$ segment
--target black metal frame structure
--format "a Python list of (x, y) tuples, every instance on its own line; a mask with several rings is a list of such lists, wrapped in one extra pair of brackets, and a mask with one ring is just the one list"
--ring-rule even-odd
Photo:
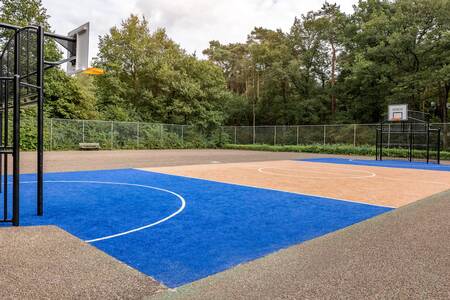
[[(422, 112), (408, 110), (408, 114), (409, 116), (407, 121), (390, 121), (387, 119), (380, 123), (376, 129), (376, 160), (383, 160), (383, 149), (396, 147), (408, 149), (408, 156), (407, 158), (411, 163), (414, 159), (414, 151), (420, 148), (426, 151), (425, 159), (428, 164), (431, 158), (431, 150), (434, 149), (436, 163), (440, 165), (441, 137), (441, 128), (432, 128), (429, 121), (430, 119), (430, 115)], [(402, 143), (395, 142), (393, 143), (390, 141), (391, 135), (402, 136)], [(435, 142), (432, 141), (432, 137), (435, 137)]]
[[(19, 226), (20, 222), (20, 131), (21, 124), (20, 117), (20, 108), (24, 105), (37, 104), (37, 215), (42, 217), (44, 210), (43, 192), (44, 136), (44, 71), (67, 62), (73, 62), (76, 58), (76, 38), (45, 32), (43, 26), (31, 26), (21, 27), (8, 24), (0, 23), (0, 28), (2, 32), (2, 42), (3, 48), (0, 54), (0, 177), (3, 172), (3, 190), (0, 182), (0, 190), (3, 194), (3, 213), (0, 217), (0, 223), (11, 223), (15, 226)], [(45, 56), (45, 45), (46, 39), (52, 39), (68, 50), (69, 58), (54, 62), (44, 60)], [(8, 186), (8, 157), (12, 155), (12, 213), (9, 213)], [(9, 139), (10, 131), (10, 121), (12, 121), (12, 140)], [(10, 113), (12, 109), (12, 119)]]

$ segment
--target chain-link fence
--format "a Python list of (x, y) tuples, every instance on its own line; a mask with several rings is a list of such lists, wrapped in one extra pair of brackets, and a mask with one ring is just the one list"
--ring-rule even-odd
[[(101, 149), (150, 149), (173, 148), (198, 148), (215, 147), (225, 144), (309, 145), (324, 145), (343, 144), (356, 146), (375, 145), (376, 131), (378, 124), (347, 124), (325, 125), (273, 126), (226, 126), (208, 131), (192, 125), (157, 124), (153, 123), (88, 120), (54, 119), (48, 119), (45, 123), (45, 150), (74, 150), (79, 148), (79, 143), (99, 143)], [(432, 127), (441, 129), (441, 140), (442, 150), (450, 150), (450, 123), (433, 123)], [(22, 149), (27, 150), (33, 150), (34, 133), (32, 124), (28, 124), (22, 131)], [(395, 127), (386, 137), (387, 148), (392, 140), (392, 148), (395, 144)]]
[(46, 150), (73, 150), (78, 149), (81, 143), (98, 143), (101, 149), (109, 150), (124, 149), (150, 149), (173, 148), (203, 148), (217, 146), (223, 141), (230, 142), (220, 128), (208, 132), (195, 126), (189, 125), (159, 124), (152, 123), (87, 120), (53, 119), (47, 119), (45, 128)]
[[(376, 132), (377, 124), (337, 124), (333, 125), (309, 125), (287, 126), (231, 126), (223, 127), (224, 132), (227, 134), (229, 142), (236, 144), (257, 144), (280, 145), (304, 145), (321, 144), (325, 145), (344, 144), (356, 146), (367, 145), (375, 146)], [(450, 150), (450, 123), (434, 123), (430, 125), (434, 128), (441, 128), (442, 137), (441, 141), (443, 150)], [(387, 147), (390, 147), (389, 142), (397, 133), (393, 130), (386, 135)], [(396, 143), (392, 143), (393, 148)]]

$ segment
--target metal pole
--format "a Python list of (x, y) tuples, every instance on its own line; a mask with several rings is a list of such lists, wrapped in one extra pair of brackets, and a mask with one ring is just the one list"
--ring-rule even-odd
[(84, 144), (85, 140), (85, 120), (82, 120), (82, 141)]
[(388, 124), (388, 138), (387, 145), (389, 149), (390, 147), (391, 133), (391, 124)]
[(296, 131), (296, 144), (299, 145), (299, 126), (297, 126)]
[(54, 150), (53, 149), (53, 119), (50, 119), (50, 151)]
[(237, 128), (238, 127), (234, 126), (234, 144), (237, 144)]
[(181, 139), (183, 145), (184, 143), (184, 125), (181, 125)]
[(111, 150), (113, 150), (114, 136), (114, 121), (111, 121)]
[(139, 126), (139, 122), (137, 122), (137, 148), (139, 148), (140, 142), (140, 137)]
[(380, 127), (380, 147), (379, 149), (380, 161), (384, 160), (383, 159), (383, 125), (381, 122)]
[[(44, 31), (42, 26), (38, 26), (37, 33), (37, 86), (39, 87), (37, 91), (38, 92), (37, 107), (37, 122), (38, 120), (37, 129), (37, 175), (37, 215), (42, 217), (43, 213), (43, 164), (44, 156), (43, 158), (44, 146), (44, 114), (43, 110), (44, 100), (44, 95), (43, 91), (44, 87)], [(20, 103), (16, 104), (20, 106)]]
[(441, 130), (440, 128), (436, 129), (438, 130), (438, 136), (437, 151), (437, 164), (440, 164), (440, 152), (441, 136)]
[(13, 226), (19, 226), (20, 208), (20, 200), (19, 196), (20, 196), (19, 190), (20, 186), (20, 74), (20, 48), (20, 32), (16, 30), (14, 38), (14, 75), (13, 96), (14, 94), (13, 103), (13, 191), (12, 195), (13, 207), (13, 213), (12, 222)]
[(380, 129), (376, 128), (376, 150), (375, 152), (376, 156), (376, 160), (380, 159), (379, 158), (378, 155), (379, 139), (378, 134), (379, 136), (379, 130)]
[(276, 125), (271, 127), (273, 127), (273, 145), (276, 145), (277, 137), (277, 130)]
[[(3, 112), (0, 111), (0, 147), (3, 147), (3, 128), (2, 129), (3, 121)], [(2, 156), (0, 153), (0, 193), (2, 192), (1, 179), (3, 176), (2, 160)], [(3, 88), (3, 82), (0, 82), (1, 88)], [(7, 174), (4, 175), (7, 176)]]
[[(5, 85), (4, 116), (4, 145), (8, 147), (9, 141), (8, 137), (9, 127), (8, 121), (9, 117), (8, 111), (9, 101), (9, 85), (7, 81), (5, 81)], [(4, 195), (4, 219), (6, 220), (8, 217), (8, 175), (7, 177), (8, 171), (8, 155), (6, 152), (4, 155), (4, 162), (3, 160), (4, 168), (3, 166), (5, 176), (3, 177)]]
[(412, 159), (412, 155), (413, 141), (412, 125), (410, 122), (409, 127), (409, 160), (411, 163)]
[(427, 133), (426, 140), (427, 146), (426, 155), (427, 165), (429, 162), (429, 157), (430, 153), (429, 149), (430, 143), (430, 127), (428, 123), (427, 126)]
[(323, 145), (326, 145), (326, 125), (324, 125), (323, 132)]
[[(19, 211), (20, 207), (19, 200), (20, 202), (19, 196), (20, 178), (19, 180), (20, 172), (20, 112), (20, 76), (16, 74), (14, 77), (14, 92), (13, 115), (13, 217), (12, 222), (14, 226), (19, 226)], [(18, 57), (19, 52), (15, 52), (16, 56)], [(15, 62), (18, 63), (18, 58)]]
[(356, 140), (357, 126), (358, 125), (354, 124), (354, 137), (353, 142), (355, 148), (356, 146)]

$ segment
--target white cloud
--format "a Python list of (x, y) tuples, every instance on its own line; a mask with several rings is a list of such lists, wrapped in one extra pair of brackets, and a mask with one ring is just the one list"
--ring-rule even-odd
[[(325, 2), (321, 0), (312, 1), (290, 0), (184, 0), (175, 1), (159, 0), (138, 0), (136, 5), (150, 20), (151, 25), (166, 28), (169, 36), (182, 45), (182, 47), (191, 52), (197, 51), (199, 53), (208, 46), (210, 40), (218, 40), (224, 43), (245, 41), (247, 36), (255, 26), (261, 26), (267, 28), (288, 30), (292, 24), (295, 16), (299, 16), (311, 10), (318, 10)], [(346, 13), (352, 11), (352, 4), (357, 1), (351, 0), (336, 1)]]
[(49, 21), (52, 28), (56, 33), (62, 34), (66, 34), (70, 31), (87, 22), (91, 22), (90, 43), (90, 51), (91, 57), (96, 56), (98, 49), (98, 37), (107, 34), (110, 28), (116, 25), (119, 25), (122, 20), (127, 18), (132, 13), (139, 13), (139, 11), (135, 6), (135, 1), (107, 0), (43, 0), (43, 4), (48, 13), (51, 17)]
[[(244, 42), (252, 29), (257, 26), (273, 29), (289, 30), (295, 17), (312, 10), (320, 9), (325, 0), (184, 0), (69, 0), (42, 0), (51, 17), (50, 22), (54, 30), (58, 33), (66, 33), (87, 21), (91, 21), (91, 53), (94, 57), (97, 52), (98, 36), (106, 34), (111, 27), (118, 24), (132, 13), (146, 16), (149, 20), (152, 28), (165, 27), (170, 37), (191, 53), (196, 52), (200, 55), (203, 49), (207, 48), (210, 40), (218, 40), (223, 43), (236, 42)], [(352, 5), (358, 0), (335, 0), (345, 12), (352, 12)]]

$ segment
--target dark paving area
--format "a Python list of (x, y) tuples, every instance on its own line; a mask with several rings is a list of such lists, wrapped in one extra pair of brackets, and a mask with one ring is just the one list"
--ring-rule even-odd
[(1, 268), (0, 277), (0, 299), (137, 299), (160, 292), (166, 288), (157, 282), (74, 237), (64, 231), (52, 226), (44, 227), (0, 228), (0, 264)]
[(283, 250), (268, 256), (174, 290), (169, 290), (150, 299), (450, 299), (450, 190), (418, 202), (326, 236)]
[[(110, 169), (155, 167), (217, 163), (251, 162), (262, 161), (295, 159), (302, 158), (329, 157), (340, 157), (333, 155), (302, 153), (229, 150), (212, 150), (206, 149), (204, 150), (134, 150), (112, 151), (75, 151), (45, 152), (44, 157), (45, 161), (44, 166), (46, 172)], [(35, 173), (36, 167), (36, 153), (32, 152), (23, 152), (21, 155), (21, 169), (22, 173)]]

